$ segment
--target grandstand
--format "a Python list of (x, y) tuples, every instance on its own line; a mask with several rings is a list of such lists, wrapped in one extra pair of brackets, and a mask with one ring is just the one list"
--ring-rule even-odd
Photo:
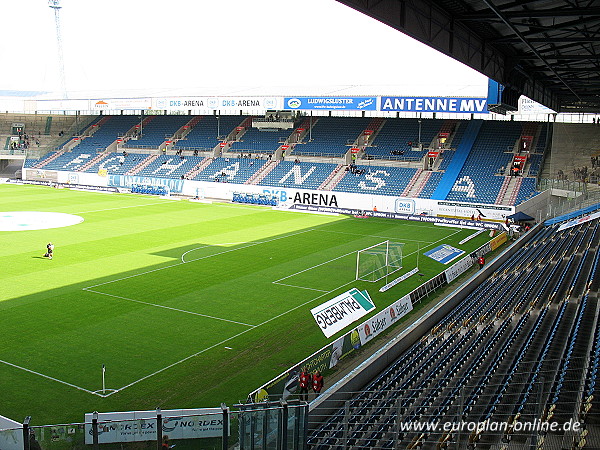
[[(523, 211), (541, 217), (592, 201), (593, 185), (583, 195), (577, 186), (555, 192), (540, 190), (541, 174), (556, 172), (555, 142), (565, 142), (568, 127), (551, 123), (483, 120), (315, 116), (297, 116), (292, 129), (263, 131), (252, 126), (252, 115), (100, 115), (75, 120), (70, 132), (19, 156), (24, 182), (102, 189), (156, 197), (239, 203), (240, 208), (291, 210), (313, 207), (321, 212), (365, 216), (396, 214), (429, 221), (450, 218), (500, 231), (512, 212)], [(307, 406), (309, 429), (306, 436), (309, 449), (362, 448), (503, 448), (507, 445), (554, 449), (559, 441), (583, 447), (586, 442), (600, 442), (597, 430), (596, 380), (600, 349), (597, 324), (598, 218), (563, 230), (562, 223), (539, 224), (448, 298), (425, 305), (409, 334), (398, 333), (379, 360), (377, 353), (347, 377), (344, 371), (326, 373), (327, 393)], [(416, 423), (442, 422), (495, 423), (503, 430), (426, 431), (408, 428)], [(583, 432), (532, 433), (519, 428), (524, 422), (563, 423), (575, 417), (586, 426)], [(428, 296), (442, 285), (417, 287), (416, 291)], [(590, 125), (578, 132), (593, 140), (596, 130)], [(182, 252), (195, 251), (191, 240), (181, 244)], [(591, 147), (585, 158), (579, 157), (581, 166), (596, 154)], [(305, 291), (330, 292), (320, 287), (302, 286)], [(260, 225), (260, 213), (248, 209)], [(171, 255), (172, 250), (160, 250), (155, 255)], [(7, 165), (13, 179), (15, 164)]]
[[(124, 116), (90, 117), (89, 124), (78, 136), (68, 140), (58, 149), (37, 158), (27, 158), (22, 168), (93, 173), (106, 169), (108, 174), (122, 174), (202, 181), (215, 181), (216, 174), (225, 172), (228, 160), (233, 161), (226, 178), (228, 182), (394, 196), (412, 196), (417, 198), (513, 205), (522, 203), (536, 194), (536, 182), (547, 147), (549, 128), (534, 126), (534, 152), (525, 152), (519, 147), (525, 125), (520, 122), (503, 122), (485, 121), (472, 137), (472, 144), (462, 144), (466, 125), (458, 121), (453, 122), (432, 120), (382, 119), (322, 117), (314, 121), (311, 130), (304, 130), (299, 142), (283, 145), (293, 136), (275, 131), (260, 131), (250, 126), (252, 118), (245, 116), (147, 116), (141, 125), (138, 116)], [(517, 178), (511, 176), (511, 164), (520, 155), (525, 155), (526, 160)], [(444, 144), (440, 146), (438, 135), (443, 128), (451, 130)], [(430, 163), (428, 152), (433, 150), (438, 157)], [(205, 157), (212, 158), (207, 166), (198, 167)], [(419, 129), (422, 142), (416, 146), (407, 144), (418, 141)], [(263, 169), (265, 159), (276, 162)], [(360, 166), (354, 171), (348, 171), (350, 163)], [(438, 190), (443, 184), (445, 191), (440, 197)], [(309, 172), (309, 180), (304, 182), (304, 176)], [(307, 120), (300, 120), (297, 125), (305, 124)], [(459, 148), (461, 158), (455, 157)], [(416, 134), (415, 141), (407, 141)]]
[[(542, 227), (519, 248), (498, 260), (485, 276), (474, 277), (468, 288), (458, 293), (455, 307), (443, 306), (443, 318), (434, 320), (432, 316), (420, 325), (422, 338), (407, 346), (392, 363), (357, 394), (349, 398), (338, 393), (342, 407), (335, 413), (321, 416), (335, 397), (335, 392), (313, 410), (314, 429), (309, 440), (311, 448), (419, 448), (495, 448), (510, 444), (510, 448), (559, 448), (560, 442), (569, 442), (569, 448), (582, 448), (588, 442), (600, 442), (597, 429), (598, 411), (595, 398), (598, 354), (598, 276), (600, 223), (596, 219), (562, 230), (559, 224)], [(445, 423), (443, 421), (503, 424), (500, 428), (473, 430), (424, 430), (409, 427), (425, 423)], [(519, 428), (524, 423), (567, 422), (574, 418), (584, 424), (579, 430), (539, 431)], [(374, 358), (366, 364), (378, 364)], [(591, 348), (592, 361), (587, 360)]]

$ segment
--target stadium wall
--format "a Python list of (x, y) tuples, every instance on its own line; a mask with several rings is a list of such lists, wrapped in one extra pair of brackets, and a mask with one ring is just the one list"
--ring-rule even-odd
[(426, 217), (436, 216), (462, 219), (481, 216), (485, 220), (484, 224), (495, 221), (504, 222), (506, 216), (515, 213), (514, 206), (481, 204), (425, 199), (418, 199), (381, 195), (299, 189), (294, 187), (287, 188), (214, 182), (121, 175), (110, 175), (102, 176), (94, 173), (57, 171), (46, 171), (42, 169), (25, 169), (23, 179), (41, 181), (45, 180), (68, 185), (76, 185), (97, 186), (128, 190), (135, 185), (166, 186), (170, 193), (193, 197), (232, 201), (234, 193), (249, 194), (267, 194), (278, 198), (278, 207), (282, 209), (299, 209), (297, 205), (305, 205), (315, 212), (330, 212), (349, 213), (360, 215), (367, 211), (373, 216), (384, 212)]

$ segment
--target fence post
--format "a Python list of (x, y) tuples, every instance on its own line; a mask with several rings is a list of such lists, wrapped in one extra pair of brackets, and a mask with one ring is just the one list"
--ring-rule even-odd
[(346, 399), (344, 406), (344, 413), (343, 434), (343, 438), (342, 436), (343, 444), (343, 448), (347, 450), (349, 429), (350, 409), (350, 401)]
[(24, 450), (30, 450), (30, 442), (29, 438), (30, 430), (29, 424), (31, 419), (31, 416), (27, 416), (24, 420), (23, 425), (23, 445)]
[[(536, 402), (537, 402), (535, 415), (534, 416), (534, 426), (535, 424), (535, 419), (538, 418), (540, 425), (543, 419), (544, 409), (543, 400), (544, 394), (545, 382), (545, 378), (542, 374), (539, 379), (539, 383), (535, 385), (537, 388)], [(530, 448), (532, 450), (536, 450), (538, 447), (538, 440), (540, 435), (539, 431), (537, 427), (534, 427), (531, 439)]]
[(161, 450), (162, 448), (162, 444), (163, 436), (162, 432), (163, 428), (163, 419), (161, 409), (162, 408), (158, 407), (156, 409), (156, 434), (157, 450)]
[(302, 444), (301, 448), (304, 449), (308, 448), (307, 443), (308, 438), (309, 422), (309, 404), (305, 401), (302, 407), (304, 411), (303, 417), (304, 421), (304, 425), (303, 430), (304, 431), (302, 439)]
[(221, 403), (223, 426), (222, 448), (223, 450), (227, 450), (228, 448), (229, 423), (229, 414), (228, 407), (224, 404), (226, 403)]
[(93, 442), (92, 442), (94, 450), (98, 450), (99, 448), (98, 433), (98, 413), (99, 412), (95, 411), (92, 414), (92, 436)]
[(281, 408), (281, 431), (280, 435), (281, 439), (281, 445), (279, 448), (282, 450), (287, 450), (287, 438), (288, 432), (287, 434), (288, 420), (288, 403), (284, 400), (280, 400)]

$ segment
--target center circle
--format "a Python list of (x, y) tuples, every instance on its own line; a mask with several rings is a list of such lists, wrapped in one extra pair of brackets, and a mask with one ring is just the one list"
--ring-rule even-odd
[(19, 211), (15, 212), (0, 212), (0, 231), (14, 231), (37, 230), (65, 227), (81, 223), (85, 220), (79, 216), (65, 213), (51, 212)]

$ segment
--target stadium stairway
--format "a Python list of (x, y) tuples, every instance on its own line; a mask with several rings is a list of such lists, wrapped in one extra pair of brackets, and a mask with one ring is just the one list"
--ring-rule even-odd
[(346, 166), (339, 163), (335, 168), (330, 174), (323, 182), (318, 188), (318, 190), (332, 190), (336, 187), (339, 182), (346, 174), (345, 168)]
[(92, 159), (88, 162), (77, 169), (76, 171), (80, 172), (84, 172), (94, 165), (100, 163), (100, 161), (112, 154), (109, 152), (102, 152), (100, 153), (99, 153)]
[(143, 169), (149, 165), (155, 160), (158, 158), (158, 154), (152, 154), (147, 157), (138, 164), (133, 168), (126, 173), (126, 175), (134, 175), (138, 173)]
[(275, 169), (280, 162), (280, 160), (270, 160), (266, 163), (247, 180), (244, 184), (251, 184), (256, 185), (260, 183), (269, 173)]
[(185, 179), (192, 179), (198, 174), (212, 163), (213, 159), (212, 157), (205, 157), (204, 159), (200, 161), (197, 165), (188, 171), (184, 176)]

